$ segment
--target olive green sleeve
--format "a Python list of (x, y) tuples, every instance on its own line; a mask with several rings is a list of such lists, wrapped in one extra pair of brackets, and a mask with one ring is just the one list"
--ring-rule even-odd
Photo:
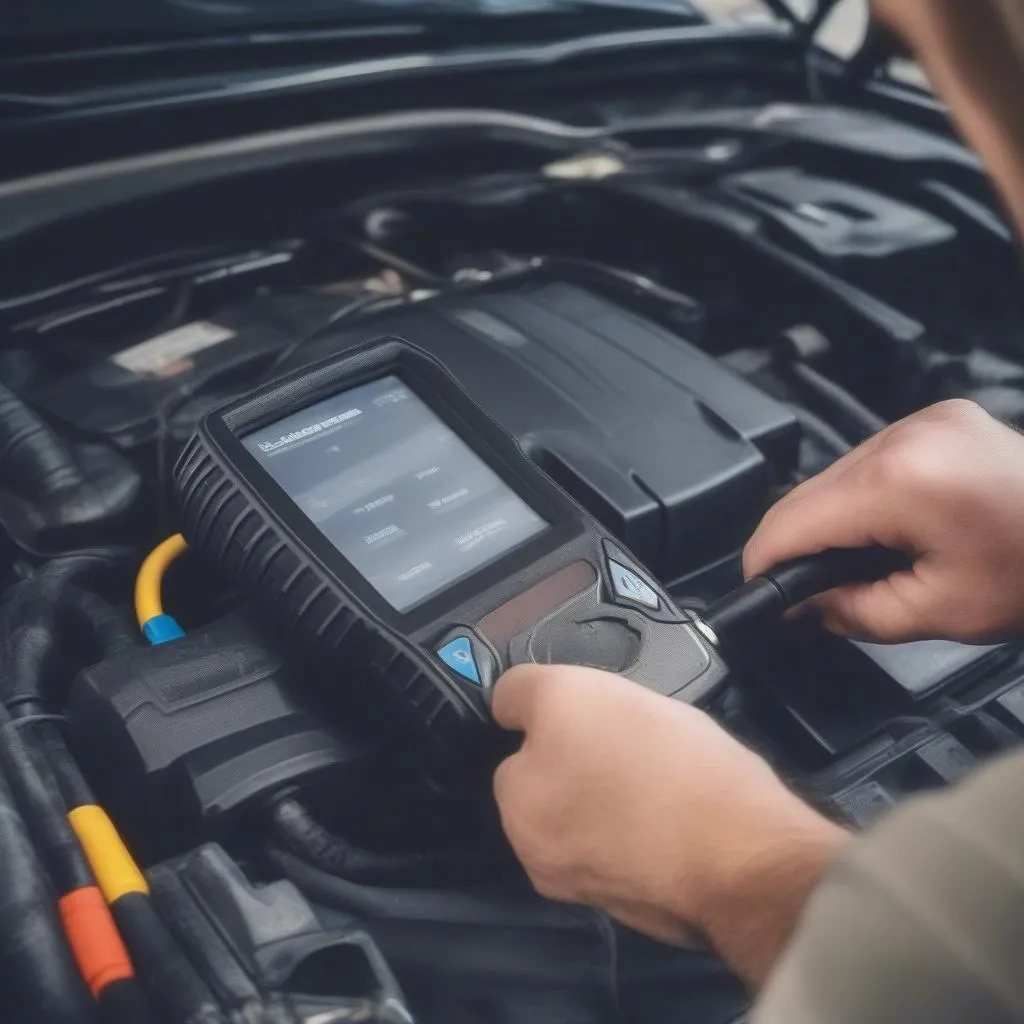
[(909, 801), (847, 847), (809, 902), (798, 930), (764, 991), (752, 1016), (752, 1024), (961, 1024), (1000, 1024), (1024, 1021), (1024, 755), (1018, 754), (994, 762), (955, 788)]

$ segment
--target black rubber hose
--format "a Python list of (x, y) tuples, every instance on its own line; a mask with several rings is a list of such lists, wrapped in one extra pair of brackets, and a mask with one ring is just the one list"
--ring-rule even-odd
[(875, 413), (847, 390), (806, 363), (795, 361), (784, 366), (791, 385), (806, 405), (836, 427), (845, 436), (855, 443), (859, 443), (878, 433), (888, 425), (885, 419)]
[(111, 545), (107, 547), (90, 548), (67, 552), (46, 562), (32, 578), (69, 583), (95, 591), (101, 583), (113, 587), (133, 578), (132, 570), (138, 559), (138, 550), (132, 547)]
[(721, 643), (727, 643), (747, 630), (779, 618), (789, 609), (813, 597), (841, 586), (859, 582), (872, 582), (911, 568), (912, 560), (904, 553), (881, 547), (834, 549), (781, 564), (768, 573), (754, 578), (710, 606), (702, 617)]
[(853, 446), (843, 435), (818, 415), (794, 403), (789, 403), (788, 407), (798, 420), (803, 433), (807, 439), (815, 443), (832, 458), (837, 460), (851, 451)]
[(137, 639), (125, 617), (100, 597), (65, 582), (63, 575), (48, 579), (45, 575), (14, 585), (0, 606), (0, 699), (17, 715), (42, 713), (46, 710), (58, 669), (69, 670), (66, 639), (70, 635), (85, 633), (93, 640), (97, 657), (106, 657), (137, 645)]
[[(19, 804), (26, 812), (31, 831), (60, 895), (95, 885), (93, 873), (67, 816), (68, 809), (94, 803), (90, 788), (67, 749), (61, 729), (46, 715), (45, 670), (55, 661), (50, 652), (65, 639), (70, 625), (89, 629), (99, 654), (112, 654), (134, 643), (133, 634), (117, 612), (103, 600), (66, 582), (88, 569), (88, 558), (16, 586), (0, 608), (0, 681), (0, 720), (7, 723), (0, 735), (0, 759)], [(159, 949), (159, 970), (139, 956), (140, 937), (147, 939), (146, 953), (166, 935), (160, 921), (137, 906), (128, 918), (136, 946), (131, 952), (142, 981), (168, 981), (166, 975), (183, 961), (171, 947)], [(107, 983), (98, 998), (104, 1022), (150, 1021), (146, 996), (135, 978)], [(174, 1022), (188, 1020), (193, 1007), (181, 1002), (188, 993), (181, 982), (188, 972), (179, 971), (159, 993), (163, 1007), (177, 1011)], [(9, 718), (8, 705), (13, 707), (15, 718)], [(34, 743), (27, 742), (30, 729)]]
[(267, 857), (302, 892), (317, 902), (342, 912), (372, 920), (418, 920), (438, 923), (481, 924), (514, 927), (526, 925), (547, 928), (578, 927), (580, 915), (587, 913), (581, 907), (549, 901), (541, 897), (523, 880), (516, 884), (458, 889), (399, 888), (362, 885), (336, 877), (309, 864), (294, 853), (272, 844), (266, 848)]
[(0, 779), (0, 862), (3, 866), (3, 883), (0, 887), (0, 990), (3, 994), (3, 1014), (5, 1019), (16, 1021), (44, 1021), (48, 1024), (93, 1024), (96, 1020), (96, 1008), (78, 970), (64, 936), (52, 889), (6, 783)]
[(75, 666), (61, 654), (69, 627), (86, 629), (94, 641), (97, 655), (109, 656), (136, 644), (134, 631), (115, 609), (100, 598), (66, 582), (92, 570), (90, 557), (45, 568), (38, 577), (13, 586), (0, 607), (0, 704), (16, 719), (42, 715), (44, 720), (28, 725), (39, 750), (45, 757), (46, 765), (36, 765), (43, 777), (51, 770), (61, 797), (72, 807), (91, 802), (91, 793), (72, 758), (57, 723), (44, 719), (51, 703), (57, 670), (72, 671)]
[(40, 750), (46, 758), (54, 776), (59, 792), (67, 807), (71, 809), (96, 803), (92, 790), (67, 747), (62, 731), (55, 722), (44, 720), (32, 724), (35, 740)]
[(108, 535), (114, 523), (124, 525), (138, 497), (142, 479), (122, 453), (108, 446), (68, 442), (4, 385), (0, 384), (0, 516), (13, 544), (31, 557), (82, 547), (105, 531)]
[(41, 752), (29, 746), (21, 732), (4, 712), (0, 735), (0, 766), (17, 805), (25, 816), (36, 848), (60, 896), (90, 885), (94, 881), (79, 844), (65, 817), (66, 809), (57, 784)]
[[(16, 803), (22, 810), (41, 862), (45, 865), (56, 890), (59, 908), (64, 897), (94, 894), (98, 901), (102, 898), (84, 851), (67, 817), (67, 809), (42, 751), (26, 743), (21, 726), (16, 728), (4, 709), (1, 716), (4, 720), (0, 735), (0, 761)], [(145, 996), (134, 977), (99, 980), (100, 988), (94, 994), (102, 1021), (106, 1024), (148, 1024), (152, 1019)], [(105, 922), (106, 906), (100, 916), (94, 903), (87, 919), (91, 929), (100, 928), (86, 937), (78, 927), (71, 929), (65, 921), (64, 936), (75, 948), (76, 957), (81, 958), (96, 935), (115, 927), (113, 921)]]
[(212, 994), (167, 928), (148, 895), (141, 893), (131, 893), (120, 897), (110, 907), (133, 959), (137, 977), (154, 1004), (162, 1008), (162, 1019), (170, 1024), (227, 1024), (226, 1018), (218, 1007)]
[(316, 819), (296, 796), (288, 794), (277, 799), (270, 808), (271, 830), (283, 846), (315, 867), (333, 876), (353, 882), (413, 884), (463, 884), (496, 872), (507, 859), (498, 850), (489, 856), (478, 850), (436, 850), (412, 853), (386, 854), (367, 851), (330, 832)]
[(55, 491), (78, 485), (83, 482), (82, 470), (67, 448), (52, 429), (4, 385), (0, 383), (0, 481), (16, 485), (17, 491), (25, 500), (36, 501), (48, 499)]

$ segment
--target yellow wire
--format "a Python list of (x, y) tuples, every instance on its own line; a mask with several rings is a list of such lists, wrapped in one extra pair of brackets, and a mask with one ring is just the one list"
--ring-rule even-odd
[(180, 532), (168, 538), (151, 551), (140, 568), (135, 585), (135, 609), (140, 629), (152, 618), (163, 614), (161, 591), (163, 577), (167, 569), (189, 546)]

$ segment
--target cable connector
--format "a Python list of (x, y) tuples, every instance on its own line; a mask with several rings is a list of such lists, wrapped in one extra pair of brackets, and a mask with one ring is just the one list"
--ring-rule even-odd
[(167, 614), (160, 614), (150, 619), (143, 624), (142, 631), (147, 641), (153, 645), (165, 643), (185, 636), (183, 629), (173, 617)]

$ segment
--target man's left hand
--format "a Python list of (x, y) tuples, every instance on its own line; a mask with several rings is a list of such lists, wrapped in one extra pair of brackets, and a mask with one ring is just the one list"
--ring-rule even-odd
[(518, 666), (499, 680), (492, 703), (495, 717), (504, 728), (525, 733), (524, 746), (497, 769), (494, 789), (507, 836), (539, 892), (553, 899), (598, 907), (629, 926), (667, 942), (681, 944), (696, 936), (710, 941), (752, 985), (759, 985), (789, 936), (805, 900), (846, 835), (791, 794), (763, 760), (736, 741), (704, 713), (614, 675), (583, 667)]

